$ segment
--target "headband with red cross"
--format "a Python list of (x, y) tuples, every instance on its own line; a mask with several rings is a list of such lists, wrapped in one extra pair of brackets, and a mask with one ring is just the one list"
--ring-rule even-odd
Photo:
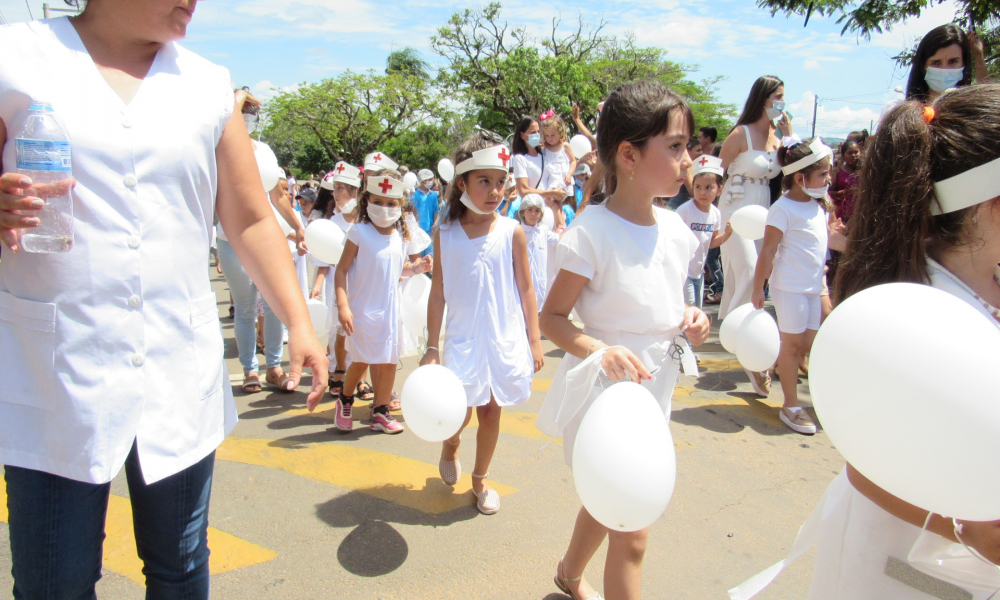
[(364, 164), (364, 170), (378, 172), (384, 170), (398, 170), (398, 164), (382, 152), (373, 152), (365, 157)]
[(711, 155), (703, 155), (693, 160), (692, 175), (696, 176), (702, 173), (711, 173), (719, 175), (720, 177), (724, 176), (724, 171), (722, 167), (722, 159)]
[(401, 198), (404, 192), (405, 186), (402, 181), (390, 177), (377, 175), (367, 177), (366, 189), (369, 193), (384, 197), (393, 198)]
[(511, 156), (507, 147), (502, 145), (496, 146), (473, 152), (471, 157), (459, 163), (455, 168), (455, 172), (456, 176), (461, 175), (473, 170), (486, 169), (508, 171), (510, 166)]
[(361, 171), (343, 161), (339, 161), (331, 172), (332, 176), (332, 182), (340, 182), (357, 188), (361, 188)]

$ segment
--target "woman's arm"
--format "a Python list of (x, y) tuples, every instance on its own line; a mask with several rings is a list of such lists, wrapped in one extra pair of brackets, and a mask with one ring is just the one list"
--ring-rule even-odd
[(846, 251), (847, 242), (846, 227), (842, 220), (837, 218), (834, 211), (830, 211), (828, 217), (828, 248), (835, 251), (842, 252)]
[[(428, 310), (427, 324), (428, 331), (427, 342), (428, 350), (419, 362), (421, 366), (428, 364), (440, 364), (440, 358), (439, 343), (445, 305), (445, 301), (443, 277), (443, 269), (435, 269), (432, 273), (432, 285), (428, 303)], [(434, 235), (434, 244), (435, 252), (438, 261), (443, 261), (442, 254), (442, 247), (440, 243), (440, 229)]]
[(766, 225), (762, 248), (755, 269), (753, 282), (752, 303), (757, 310), (763, 308), (765, 299), (764, 288), (765, 281), (770, 277), (773, 269), (776, 252), (783, 235), (781, 230), (771, 225)]
[(291, 390), (298, 386), (304, 366), (312, 368), (313, 386), (308, 398), (318, 403), (327, 389), (327, 358), (314, 332), (286, 241), (268, 206), (249, 138), (240, 113), (233, 114), (216, 149), (218, 169), (218, 187), (216, 207), (220, 223), (239, 260), (277, 316), (289, 328), (290, 376)]
[(972, 30), (967, 33), (967, 38), (971, 51), (972, 51), (976, 77), (976, 83), (989, 83), (991, 78), (985, 61), (984, 52), (984, 46), (976, 31)]
[(580, 109), (578, 104), (574, 102), (572, 106), (572, 119), (578, 130), (581, 134), (588, 138), (592, 148), (597, 148), (597, 141), (595, 136), (583, 122), (580, 115)]
[(591, 176), (584, 187), (583, 192), (583, 197), (577, 211), (578, 216), (590, 202), (591, 197), (598, 187), (603, 181), (604, 177), (604, 169), (602, 161), (598, 160), (595, 165)]
[(529, 344), (533, 359), (535, 372), (539, 371), (544, 365), (544, 355), (541, 344), (541, 336), (538, 324), (538, 310), (536, 298), (531, 278), (525, 233), (521, 227), (516, 227), (513, 236), (513, 262), (515, 281), (520, 295), (522, 310), (526, 324)]
[(528, 179), (525, 177), (515, 179), (518, 195), (522, 198), (528, 194), (534, 193), (539, 195), (546, 199), (554, 198), (559, 194), (564, 194), (564, 191), (556, 190), (544, 190), (533, 188), (528, 185)]
[(722, 168), (728, 173), (729, 166), (732, 162), (740, 153), (745, 152), (748, 148), (746, 141), (745, 131), (741, 126), (730, 134), (723, 143), (720, 153), (720, 158), (722, 161)]
[(308, 251), (304, 243), (304, 229), (300, 221), (290, 203), (286, 200), (285, 195), (280, 186), (276, 186), (268, 195), (271, 203), (282, 217), (294, 231), (296, 245), (300, 256), (305, 255)]

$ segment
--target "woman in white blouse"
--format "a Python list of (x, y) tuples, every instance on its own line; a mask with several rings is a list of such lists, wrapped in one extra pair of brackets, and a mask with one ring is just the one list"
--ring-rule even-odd
[[(310, 397), (321, 397), (326, 387), (327, 360), (313, 332), (287, 245), (266, 200), (246, 129), (234, 105), (228, 72), (173, 43), (184, 37), (197, 0), (91, 0), (80, 17), (0, 26), (0, 238), (6, 246), (0, 276), (0, 462), (5, 465), (15, 598), (87, 598), (101, 575), (101, 545), (111, 479), (125, 466), (139, 551), (144, 560), (148, 598), (208, 598), (207, 518), (215, 450), (237, 421), (224, 361), (217, 302), (210, 286), (207, 259), (214, 211), (239, 258), (289, 331), (291, 386), (298, 386), (303, 367), (311, 367), (315, 377)], [(34, 187), (16, 172), (14, 138), (30, 104), (48, 101), (72, 141), (75, 246), (64, 254), (29, 254), (20, 247), (20, 232), (38, 225), (35, 209), (51, 189)]]

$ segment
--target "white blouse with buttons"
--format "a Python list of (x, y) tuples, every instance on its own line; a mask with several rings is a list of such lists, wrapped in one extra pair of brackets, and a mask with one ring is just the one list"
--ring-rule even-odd
[(0, 463), (39, 470), (85, 482), (107, 483), (119, 472), (133, 444), (137, 443), (144, 479), (150, 484), (191, 466), (212, 452), (236, 423), (235, 408), (225, 366), (217, 300), (211, 288), (207, 266), (217, 186), (216, 148), (235, 105), (228, 71), (172, 43), (162, 46), (134, 99), (126, 105), (101, 76), (68, 18), (0, 26), (0, 117), (6, 125), (7, 139), (2, 155), (4, 172), (16, 170), (15, 141), (32, 102), (49, 102), (70, 138), (76, 187), (72, 193), (76, 242), (70, 252), (59, 254), (4, 253), (0, 279)]

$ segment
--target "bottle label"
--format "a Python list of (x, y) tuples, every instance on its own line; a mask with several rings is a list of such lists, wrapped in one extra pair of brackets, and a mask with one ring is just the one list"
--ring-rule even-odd
[(36, 140), (17, 138), (16, 143), (17, 169), (21, 170), (40, 171), (72, 171), (70, 142), (65, 141), (52, 141)]

